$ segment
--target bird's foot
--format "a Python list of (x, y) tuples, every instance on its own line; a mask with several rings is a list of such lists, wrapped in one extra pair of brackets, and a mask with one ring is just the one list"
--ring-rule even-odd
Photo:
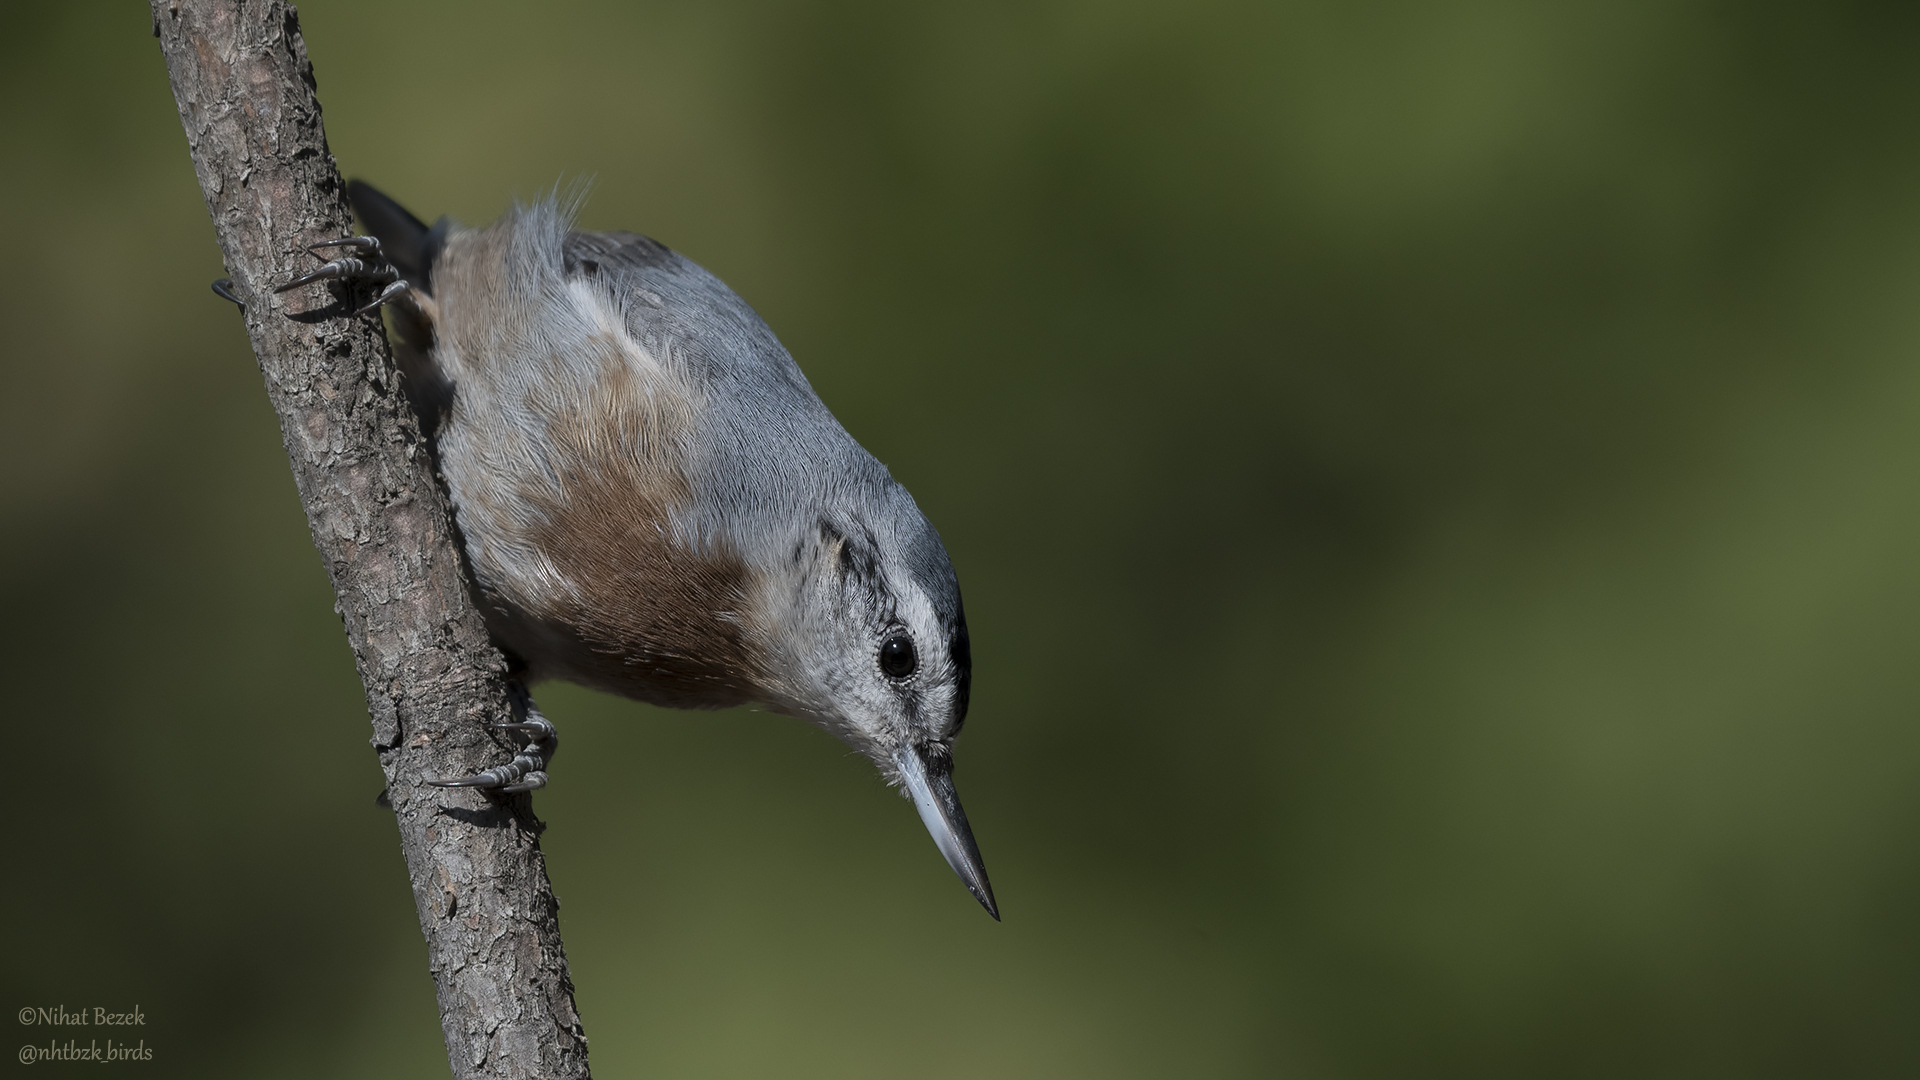
[(518, 751), (509, 763), (461, 778), (426, 781), (432, 787), (474, 787), (502, 795), (531, 791), (545, 786), (548, 782), (547, 769), (557, 750), (557, 728), (540, 713), (522, 688), (515, 695), (516, 703), (525, 716), (524, 720), (492, 725), (497, 730), (516, 732), (527, 736), (527, 744)]
[[(299, 287), (321, 281), (335, 280), (369, 287), (376, 290), (372, 300), (350, 313), (357, 316), (399, 299), (408, 293), (409, 285), (382, 252), (379, 239), (371, 236), (357, 236), (313, 245), (306, 250), (315, 257), (325, 260), (322, 265), (275, 288), (273, 292), (284, 293)], [(329, 260), (322, 253), (322, 249), (345, 249), (345, 253)], [(227, 292), (223, 292), (216, 286), (216, 292), (233, 299)]]

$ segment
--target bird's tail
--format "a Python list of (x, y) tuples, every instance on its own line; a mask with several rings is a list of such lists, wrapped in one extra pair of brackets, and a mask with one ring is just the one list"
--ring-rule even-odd
[(371, 185), (356, 179), (347, 184), (347, 198), (366, 231), (380, 240), (383, 252), (389, 261), (411, 285), (431, 296), (431, 268), (445, 242), (452, 221), (444, 216), (431, 228), (391, 198)]

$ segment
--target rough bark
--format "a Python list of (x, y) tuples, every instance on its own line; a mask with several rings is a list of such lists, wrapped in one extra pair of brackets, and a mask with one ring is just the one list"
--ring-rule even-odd
[(511, 716), (503, 665), (468, 591), (450, 508), (400, 387), (378, 316), (348, 317), (347, 293), (318, 284), (278, 296), (270, 287), (313, 265), (305, 246), (348, 235), (350, 220), (342, 182), (326, 144), (314, 79), (293, 8), (280, 0), (152, 0), (155, 36), (160, 38), (193, 162), (274, 408), (316, 546), (325, 563), (368, 700), (376, 749), (386, 778), (434, 977), (452, 1072), (458, 1078), (586, 1078), (587, 1055), (534, 818), (526, 795), (502, 803), (477, 793), (424, 787), (425, 779), (469, 774), (507, 760), (508, 746), (488, 725)]

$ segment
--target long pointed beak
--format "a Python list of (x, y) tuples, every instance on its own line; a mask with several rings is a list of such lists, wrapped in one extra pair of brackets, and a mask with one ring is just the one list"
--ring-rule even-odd
[(943, 856), (975, 898), (997, 922), (1000, 918), (983, 862), (951, 779), (951, 763), (943, 757), (932, 765), (921, 750), (909, 747), (898, 750), (895, 758), (908, 792), (923, 822)]

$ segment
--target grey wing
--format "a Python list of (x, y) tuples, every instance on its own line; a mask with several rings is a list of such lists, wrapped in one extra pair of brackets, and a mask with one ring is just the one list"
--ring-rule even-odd
[(620, 302), (629, 334), (644, 348), (690, 375), (707, 393), (731, 399), (750, 412), (800, 413), (838, 428), (795, 363), (767, 325), (739, 295), (698, 264), (647, 236), (630, 232), (570, 232), (562, 245), (565, 275), (603, 280)]
[(738, 548), (785, 542), (793, 528), (828, 517), (858, 489), (869, 494), (851, 501), (864, 505), (886, 504), (923, 521), (886, 469), (862, 449), (828, 410), (771, 329), (739, 295), (699, 265), (650, 238), (630, 232), (570, 232), (562, 254), (568, 277), (602, 278), (619, 299), (628, 333), (645, 350), (688, 376), (709, 402), (700, 419), (694, 482), (700, 491), (698, 532), (705, 535), (729, 534)]

